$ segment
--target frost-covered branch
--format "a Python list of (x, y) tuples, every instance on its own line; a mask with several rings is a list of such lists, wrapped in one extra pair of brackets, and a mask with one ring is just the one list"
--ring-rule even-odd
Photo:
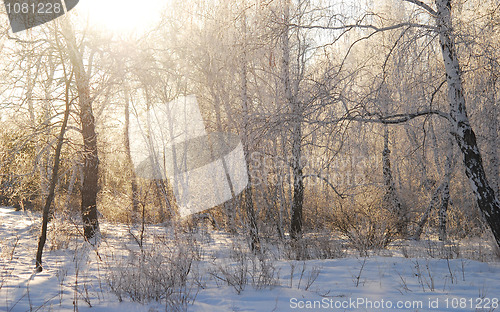
[(289, 24), (289, 26), (297, 28), (306, 29), (311, 29), (334, 30), (348, 30), (356, 28), (363, 29), (370, 29), (376, 32), (380, 32), (392, 30), (404, 27), (411, 27), (422, 28), (434, 31), (438, 29), (434, 26), (423, 24), (407, 22), (403, 22), (397, 24), (384, 27), (378, 27), (374, 25), (368, 24), (353, 24), (338, 26), (311, 25)]
[(312, 177), (318, 178), (322, 180), (342, 199), (346, 198), (346, 195), (342, 193), (338, 192), (338, 191), (335, 187), (327, 178), (320, 175), (314, 174), (308, 174), (310, 175), (305, 175), (302, 177), (303, 179), (307, 178)]
[[(425, 110), (425, 111), (410, 113), (404, 113), (391, 115), (387, 116), (383, 116), (379, 114), (370, 114), (366, 116), (350, 116), (350, 115), (342, 117), (341, 119), (344, 120), (363, 122), (379, 123), (386, 124), (396, 124), (403, 123), (421, 116), (432, 115), (437, 115), (448, 120), (450, 118), (448, 114), (438, 110)], [(369, 116), (374, 116), (373, 118)]]
[(426, 11), (433, 16), (436, 16), (437, 14), (437, 12), (428, 5), (425, 3), (421, 1), (417, 0), (401, 0), (403, 1), (411, 3), (416, 5), (422, 8)]

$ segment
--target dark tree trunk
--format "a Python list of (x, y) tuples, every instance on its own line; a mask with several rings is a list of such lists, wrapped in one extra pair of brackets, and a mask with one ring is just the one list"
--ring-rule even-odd
[(466, 110), (465, 99), (463, 90), (461, 72), (452, 34), (451, 9), (451, 0), (436, 0), (437, 12), (437, 24), (444, 63), (445, 67), (448, 86), (448, 98), (450, 106), (450, 114), (455, 137), (463, 156), (467, 176), (470, 182), (478, 205), (492, 231), (498, 245), (500, 246), (500, 204), (486, 178), (481, 156), (478, 147), (475, 134), (470, 125)]
[(281, 38), (282, 44), (282, 76), (285, 100), (287, 105), (291, 108), (292, 114), (291, 126), (292, 134), (292, 158), (291, 163), (293, 178), (293, 196), (291, 210), (291, 220), (290, 235), (292, 239), (299, 239), (302, 235), (304, 187), (303, 178), (303, 173), (301, 161), (302, 145), (302, 112), (300, 103), (297, 99), (292, 90), (292, 84), (290, 74), (290, 61), (289, 24), (290, 17), (289, 10), (290, 4), (288, 0), (283, 5), (283, 15), (284, 27)]
[(80, 105), (81, 112), (80, 117), (82, 125), (82, 134), (84, 142), (84, 152), (83, 157), (84, 161), (83, 170), (83, 186), (81, 192), (82, 199), (81, 202), (81, 210), (84, 227), (84, 232), (85, 238), (89, 241), (99, 234), (99, 230), (97, 212), (97, 202), (96, 204), (98, 189), (98, 165), (99, 163), (97, 149), (97, 139), (95, 131), (95, 123), (92, 111), (92, 105), (88, 93), (89, 89), (87, 84), (87, 87), (79, 89)]
[(304, 188), (303, 177), (303, 173), (301, 161), (301, 128), (300, 123), (294, 129), (294, 135), (292, 151), (293, 156), (292, 165), (294, 184), (294, 188), (292, 205), (291, 230), (290, 234), (292, 239), (297, 239), (301, 237), (302, 233), (303, 211)]
[(97, 212), (98, 174), (98, 167), (99, 163), (97, 145), (97, 135), (95, 131), (95, 122), (92, 107), (92, 99), (90, 95), (90, 88), (89, 79), (85, 70), (81, 53), (78, 48), (71, 25), (67, 21), (63, 28), (68, 49), (68, 53), (75, 73), (75, 82), (77, 87), (80, 110), (80, 120), (82, 129), (83, 145), (83, 185), (81, 191), (81, 212), (84, 230), (84, 236), (91, 244), (98, 244), (100, 239), (99, 226)]
[(43, 210), (42, 229), (38, 244), (38, 247), (36, 257), (36, 271), (40, 273), (43, 269), (42, 262), (43, 247), (44, 248), (46, 242), (48, 222), (49, 218), (50, 207), (53, 201), (55, 194), (55, 189), (57, 182), (58, 173), (60, 161), (60, 157), (66, 129), (68, 121), (70, 109), (69, 90), (70, 86), (69, 84), (71, 77), (66, 83), (66, 90), (65, 99), (66, 103), (63, 121), (60, 132), (58, 137), (56, 149), (54, 157), (54, 164), (52, 170), (52, 174), (48, 193)]

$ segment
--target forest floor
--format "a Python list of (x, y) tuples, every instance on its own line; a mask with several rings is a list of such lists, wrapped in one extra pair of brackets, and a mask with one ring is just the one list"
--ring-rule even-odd
[(195, 233), (178, 233), (161, 226), (147, 226), (141, 248), (140, 228), (101, 222), (102, 244), (96, 251), (82, 241), (77, 224), (57, 219), (51, 222), (48, 241), (44, 254), (44, 272), (34, 274), (34, 263), (40, 219), (38, 215), (1, 207), (0, 214), (0, 311), (283, 311), (499, 311), (500, 287), (500, 262), (489, 244), (479, 239), (472, 239), (451, 245), (443, 245), (433, 240), (395, 242), (391, 247), (363, 256), (357, 251), (342, 249), (341, 245), (329, 245), (323, 248), (334, 259), (289, 260), (285, 256), (289, 250), (288, 246), (262, 242), (263, 253), (256, 255), (248, 251), (245, 242), (225, 233), (199, 230)]

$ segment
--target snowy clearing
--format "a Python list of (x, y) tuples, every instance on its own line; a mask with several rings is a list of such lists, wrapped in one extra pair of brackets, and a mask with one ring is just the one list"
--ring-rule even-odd
[[(470, 260), (493, 257), (487, 245), (479, 241), (462, 246), (440, 247), (437, 242), (404, 242), (408, 246), (384, 250), (368, 257), (360, 257), (353, 252), (343, 251), (343, 258), (303, 261), (282, 259), (283, 247), (268, 245), (261, 260), (245, 251), (245, 244), (221, 233), (214, 234), (204, 231), (183, 235), (172, 233), (160, 227), (147, 227), (149, 241), (144, 244), (142, 261), (139, 246), (126, 227), (103, 222), (101, 226), (104, 238), (103, 243), (97, 252), (82, 244), (75, 227), (58, 228), (56, 236), (50, 236), (44, 256), (45, 271), (33, 275), (39, 220), (38, 216), (4, 207), (0, 209), (1, 256), (0, 261), (0, 311), (173, 311), (177, 310), (202, 311), (400, 311), (497, 311), (500, 297), (500, 263)], [(467, 258), (456, 258), (462, 251)], [(156, 277), (164, 282), (154, 283)], [(55, 232), (51, 225), (48, 231)]]

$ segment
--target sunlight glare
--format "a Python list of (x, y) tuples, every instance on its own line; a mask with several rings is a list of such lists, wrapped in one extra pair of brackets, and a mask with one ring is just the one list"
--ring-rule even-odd
[(88, 21), (92, 26), (101, 27), (105, 30), (117, 33), (139, 33), (144, 32), (155, 25), (160, 19), (161, 13), (168, 1), (164, 0), (98, 0), (83, 0), (77, 6), (79, 14), (83, 19)]

